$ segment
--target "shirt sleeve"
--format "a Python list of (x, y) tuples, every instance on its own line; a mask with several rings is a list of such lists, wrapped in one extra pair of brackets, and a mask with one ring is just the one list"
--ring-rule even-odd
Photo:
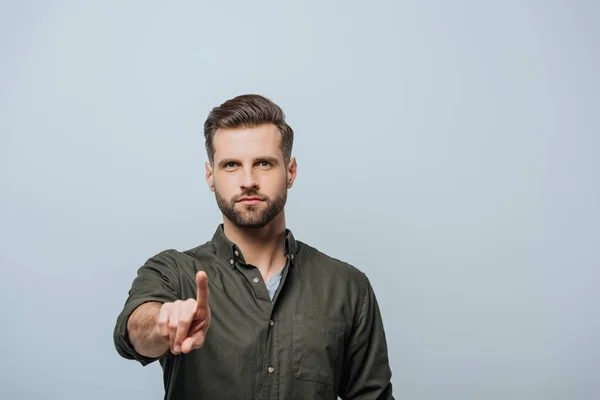
[(122, 357), (139, 361), (144, 366), (156, 360), (161, 357), (151, 358), (138, 354), (129, 340), (127, 329), (127, 323), (130, 316), (135, 309), (142, 304), (148, 302), (158, 302), (163, 303), (178, 300), (180, 291), (179, 274), (177, 266), (169, 250), (167, 250), (149, 259), (137, 272), (137, 276), (133, 281), (129, 294), (123, 309), (117, 319), (113, 337), (115, 346), (117, 351)]
[(367, 277), (365, 276), (361, 302), (346, 353), (340, 389), (340, 397), (345, 400), (393, 400), (392, 388), (387, 346), (382, 318), (373, 289)]

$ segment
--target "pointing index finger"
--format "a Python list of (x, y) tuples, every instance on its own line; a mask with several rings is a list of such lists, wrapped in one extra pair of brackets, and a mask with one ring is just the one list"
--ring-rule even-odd
[(207, 317), (208, 311), (208, 301), (209, 293), (208, 282), (208, 278), (207, 274), (203, 271), (199, 271), (196, 275), (197, 295), (197, 308), (196, 313), (197, 319), (203, 319)]

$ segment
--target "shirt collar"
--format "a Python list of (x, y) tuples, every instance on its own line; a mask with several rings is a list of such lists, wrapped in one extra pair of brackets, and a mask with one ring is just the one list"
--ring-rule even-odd
[[(216, 254), (228, 262), (231, 267), (235, 267), (236, 260), (245, 263), (245, 261), (241, 249), (238, 248), (236, 244), (231, 241), (225, 236), (224, 231), (223, 224), (220, 224), (213, 235), (212, 242), (216, 250)], [(293, 262), (298, 250), (298, 245), (292, 233), (289, 229), (286, 229), (286, 235), (284, 245), (284, 255), (289, 258), (291, 265)]]

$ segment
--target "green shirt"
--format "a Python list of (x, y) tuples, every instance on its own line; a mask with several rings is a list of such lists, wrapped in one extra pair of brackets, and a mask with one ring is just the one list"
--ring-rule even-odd
[(169, 351), (159, 358), (164, 372), (165, 399), (189, 400), (194, 399), (286, 399), (335, 400), (338, 396), (344, 399), (393, 399), (386, 341), (380, 313), (371, 284), (363, 273), (349, 264), (330, 257), (295, 239), (288, 229), (283, 252), (288, 260), (282, 271), (281, 282), (272, 301), (260, 273), (255, 266), (246, 263), (240, 249), (225, 237), (221, 224), (210, 242), (186, 251), (166, 250), (149, 259), (138, 271), (123, 310), (117, 319), (114, 336), (117, 351), (125, 358), (138, 360), (143, 366), (155, 360), (136, 353), (128, 339), (127, 320), (136, 307), (148, 301), (168, 302), (196, 297), (195, 273), (201, 270), (207, 272), (210, 292), (211, 323), (203, 347), (186, 354), (174, 355)]

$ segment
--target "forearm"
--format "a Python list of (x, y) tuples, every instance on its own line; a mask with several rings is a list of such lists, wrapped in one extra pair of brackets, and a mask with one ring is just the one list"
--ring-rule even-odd
[(168, 339), (163, 338), (160, 334), (159, 328), (157, 322), (162, 304), (157, 302), (149, 302), (143, 304), (136, 308), (129, 318), (127, 324), (128, 337), (136, 352), (146, 357), (160, 357), (169, 349), (170, 343)]

